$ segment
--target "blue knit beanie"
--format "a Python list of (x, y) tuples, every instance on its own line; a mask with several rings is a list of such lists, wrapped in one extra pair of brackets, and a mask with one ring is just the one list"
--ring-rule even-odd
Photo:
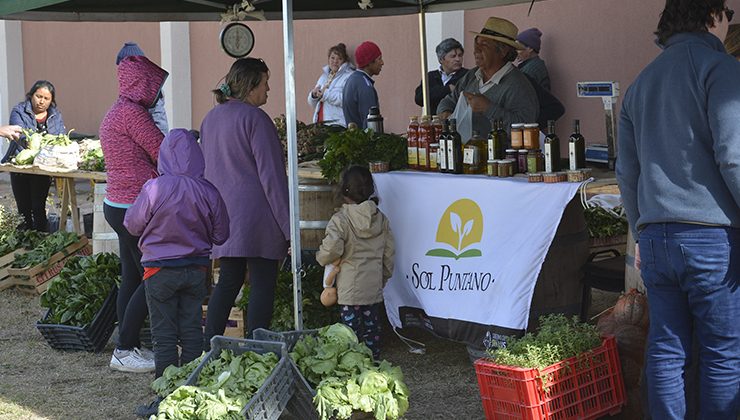
[(531, 28), (521, 32), (517, 37), (517, 41), (532, 49), (537, 53), (539, 53), (541, 45), (541, 40), (542, 32), (537, 28)]
[(139, 47), (137, 43), (133, 42), (126, 42), (118, 53), (116, 60), (116, 66), (126, 57), (131, 56), (145, 56), (143, 50)]

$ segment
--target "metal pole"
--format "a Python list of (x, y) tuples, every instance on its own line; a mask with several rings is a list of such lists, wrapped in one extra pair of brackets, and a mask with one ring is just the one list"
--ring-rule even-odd
[(432, 115), (436, 113), (436, 110), (429, 110), (429, 95), (427, 73), (428, 73), (426, 47), (426, 33), (425, 12), (422, 0), (419, 0), (419, 22), (420, 40), (421, 74), (423, 97), (423, 115)]
[(286, 129), (288, 149), (288, 173), (291, 237), (291, 266), (293, 278), (295, 330), (303, 330), (303, 324), (301, 278), (301, 245), (300, 241), (298, 192), (297, 159), (297, 136), (296, 113), (295, 79), (292, 0), (282, 0), (285, 82), (286, 118)]

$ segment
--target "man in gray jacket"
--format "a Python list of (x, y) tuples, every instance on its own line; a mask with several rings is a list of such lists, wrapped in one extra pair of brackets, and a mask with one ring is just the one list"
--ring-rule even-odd
[(507, 128), (512, 123), (537, 121), (539, 105), (536, 92), (527, 78), (511, 63), (516, 57), (516, 51), (524, 47), (516, 40), (518, 28), (507, 20), (490, 16), (481, 32), (476, 32), (474, 51), (475, 62), (477, 67), (470, 70), (457, 84), (454, 91), (445, 97), (440, 103), (437, 109), (437, 114), (446, 119), (455, 109), (460, 95), (464, 95), (473, 110), (472, 127), (481, 135), (486, 135), (491, 129), (491, 120), (503, 120)]

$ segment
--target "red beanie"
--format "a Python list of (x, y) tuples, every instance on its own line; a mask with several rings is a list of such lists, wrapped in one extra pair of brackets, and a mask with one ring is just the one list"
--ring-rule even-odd
[(355, 61), (358, 69), (365, 67), (376, 59), (382, 55), (380, 48), (376, 44), (371, 41), (365, 41), (358, 46), (355, 50)]

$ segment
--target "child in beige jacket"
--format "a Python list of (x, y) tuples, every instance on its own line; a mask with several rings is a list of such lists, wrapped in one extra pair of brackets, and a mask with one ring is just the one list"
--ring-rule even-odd
[(352, 166), (343, 173), (340, 185), (340, 193), (345, 203), (339, 211), (333, 215), (326, 228), (326, 235), (316, 255), (317, 260), (323, 267), (341, 258), (341, 268), (336, 277), (336, 284), (342, 322), (354, 330), (360, 340), (364, 342), (372, 351), (375, 359), (379, 359), (380, 349), (380, 328), (379, 315), (383, 307), (383, 288), (393, 272), (394, 242), (388, 219), (377, 207), (377, 198), (372, 196), (375, 191), (372, 175), (366, 167)]

